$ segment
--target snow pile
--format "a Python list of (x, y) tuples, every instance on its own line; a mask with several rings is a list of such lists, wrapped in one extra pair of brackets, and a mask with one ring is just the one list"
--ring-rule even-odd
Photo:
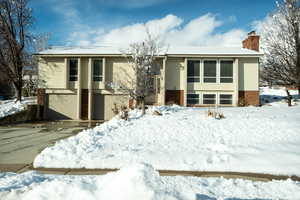
[[(292, 175), (300, 175), (300, 139), (299, 135), (300, 125), (300, 106), (289, 107), (285, 106), (276, 107), (272, 106), (255, 107), (221, 108), (221, 112), (225, 114), (225, 119), (217, 120), (207, 117), (207, 108), (184, 108), (176, 106), (160, 106), (147, 109), (147, 115), (141, 117), (139, 110), (130, 112), (130, 118), (127, 122), (117, 117), (93, 129), (86, 130), (75, 136), (57, 142), (54, 146), (45, 149), (35, 158), (34, 167), (75, 168), (119, 168), (136, 163), (148, 162), (156, 169), (210, 171), (229, 171)], [(161, 112), (162, 116), (152, 114), (155, 110)]]
[[(176, 196), (177, 191), (173, 191), (165, 186), (161, 179), (158, 172), (150, 165), (144, 164), (136, 164), (136, 165), (125, 167), (118, 171), (107, 175), (101, 180), (99, 186), (102, 199), (106, 199), (117, 200), (122, 199), (127, 200), (137, 200), (141, 199), (145, 200), (174, 199), (172, 200), (178, 199)], [(119, 191), (117, 192), (111, 192), (113, 191)]]
[(101, 176), (78, 176), (44, 175), (33, 172), (27, 172), (22, 174), (8, 173), (0, 174), (0, 199), (7, 200), (19, 199), (26, 200), (36, 200), (59, 199), (68, 200), (85, 199), (94, 200), (98, 199), (111, 200), (184, 200), (196, 199), (198, 200), (235, 199), (245, 200), (254, 199), (300, 199), (300, 183), (289, 180), (282, 181), (260, 182), (256, 182), (239, 179), (209, 178), (185, 177), (180, 176), (172, 177), (161, 177), (149, 164), (136, 164), (134, 165), (125, 167), (116, 172)]
[(27, 104), (34, 103), (35, 101), (36, 100), (28, 99), (26, 100), (22, 100), (21, 102), (19, 101), (15, 102), (15, 100), (11, 100), (1, 101), (0, 104), (0, 118), (6, 117), (6, 116), (14, 114), (21, 111), (25, 110)]

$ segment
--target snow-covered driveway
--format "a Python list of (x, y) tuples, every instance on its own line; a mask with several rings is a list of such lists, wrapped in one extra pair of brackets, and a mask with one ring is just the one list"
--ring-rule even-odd
[(125, 165), (142, 162), (150, 163), (157, 169), (186, 170), (230, 171), (243, 172), (252, 172), (291, 175), (300, 175), (300, 107), (296, 106), (289, 108), (284, 104), (277, 104), (280, 106), (249, 107), (239, 108), (223, 108), (222, 111), (227, 118), (220, 120), (207, 117), (205, 108), (155, 107), (164, 115), (158, 116), (151, 114), (153, 110), (149, 110), (147, 115), (140, 117), (137, 111), (131, 112), (131, 118), (128, 122), (116, 118), (91, 130), (84, 131), (76, 136), (58, 142), (52, 147), (46, 149), (35, 158), (34, 167), (93, 168), (119, 168)]

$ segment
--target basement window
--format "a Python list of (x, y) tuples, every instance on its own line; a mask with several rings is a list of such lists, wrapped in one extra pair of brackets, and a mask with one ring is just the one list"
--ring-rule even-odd
[(187, 104), (190, 105), (194, 105), (199, 104), (199, 94), (187, 94)]
[(93, 60), (93, 81), (100, 82), (103, 80), (103, 64), (102, 60)]
[(219, 99), (220, 102), (218, 102), (222, 105), (232, 105), (232, 95), (230, 94), (220, 94), (220, 99), (219, 97), (220, 101)]
[(215, 104), (216, 102), (216, 94), (203, 94), (203, 104)]
[(200, 61), (195, 61), (191, 60), (189, 61), (188, 61), (187, 80), (187, 82), (191, 83), (196, 82), (200, 82)]
[(205, 60), (204, 63), (204, 83), (216, 83), (217, 77), (217, 61), (215, 60)]
[(220, 61), (220, 82), (223, 83), (232, 83), (233, 81), (233, 61)]
[(70, 59), (69, 62), (69, 81), (77, 81), (78, 79), (78, 60), (76, 59)]

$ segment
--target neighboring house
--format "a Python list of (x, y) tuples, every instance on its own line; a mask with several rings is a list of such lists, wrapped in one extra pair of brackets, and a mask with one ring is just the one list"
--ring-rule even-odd
[[(252, 31), (243, 42), (243, 47), (170, 47), (166, 53), (157, 57), (157, 70), (153, 77), (153, 96), (147, 100), (149, 104), (163, 105), (170, 103), (175, 103), (184, 106), (213, 106), (217, 104), (221, 106), (238, 106), (239, 98), (243, 98), (249, 105), (259, 105), (259, 57), (263, 55), (259, 51), (259, 37)], [(121, 82), (129, 85), (132, 74), (132, 69), (118, 48), (105, 46), (92, 48), (75, 48), (69, 47), (48, 49), (39, 53), (39, 78), (47, 84), (44, 92), (45, 114), (46, 119), (74, 119), (97, 120), (107, 120), (113, 117), (112, 108), (114, 103), (128, 105), (129, 97), (121, 91), (117, 91), (111, 88), (111, 83), (115, 84)]]

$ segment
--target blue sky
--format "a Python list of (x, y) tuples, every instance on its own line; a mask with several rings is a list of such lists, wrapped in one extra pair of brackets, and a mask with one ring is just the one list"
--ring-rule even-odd
[(125, 44), (144, 37), (144, 33), (143, 27), (147, 27), (152, 32), (159, 35), (169, 43), (181, 45), (219, 45), (220, 43), (224, 45), (237, 45), (240, 40), (244, 37), (246, 32), (250, 31), (255, 28), (255, 22), (264, 20), (267, 14), (275, 9), (275, 0), (163, 0), (56, 0), (31, 0), (29, 6), (33, 8), (33, 14), (36, 20), (34, 31), (39, 32), (50, 32), (51, 36), (50, 45), (95, 45), (121, 43)]

